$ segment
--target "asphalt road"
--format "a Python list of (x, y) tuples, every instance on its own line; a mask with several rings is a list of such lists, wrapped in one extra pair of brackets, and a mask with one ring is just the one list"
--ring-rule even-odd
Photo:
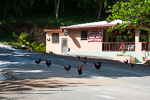
[[(82, 58), (78, 62), (77, 57), (55, 55), (43, 53), (31, 52), (20, 50), (16, 50), (0, 44), (0, 73), (7, 77), (8, 80), (0, 81), (0, 100), (150, 100), (150, 67), (146, 65), (135, 64), (133, 68), (130, 67), (130, 64), (125, 64), (118, 62), (106, 59), (102, 59), (98, 57), (88, 57), (86, 65), (82, 63)], [(93, 65), (93, 61), (100, 61), (102, 64), (100, 71), (96, 71)], [(77, 67), (83, 64), (83, 73), (80, 78), (77, 72)], [(49, 69), (45, 64), (46, 59), (52, 60), (52, 64)], [(64, 69), (64, 65), (68, 66), (70, 64), (72, 67), (68, 74)], [(33, 62), (38, 59), (41, 58), (42, 62), (38, 65)], [(11, 74), (13, 70), (15, 74), (15, 79), (11, 79)]]

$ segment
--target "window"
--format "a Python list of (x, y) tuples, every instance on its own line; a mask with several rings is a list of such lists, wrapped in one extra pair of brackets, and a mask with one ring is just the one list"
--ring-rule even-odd
[(59, 33), (52, 33), (52, 43), (59, 43)]
[(87, 40), (87, 33), (89, 32), (85, 31), (81, 31), (81, 40)]

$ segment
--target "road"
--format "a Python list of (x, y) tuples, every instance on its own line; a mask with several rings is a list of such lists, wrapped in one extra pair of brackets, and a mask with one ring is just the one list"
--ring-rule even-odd
[[(82, 58), (78, 61), (76, 57), (66, 55), (66, 56), (55, 55), (51, 54), (32, 52), (20, 50), (16, 50), (6, 46), (0, 44), (0, 73), (7, 77), (8, 80), (0, 81), (0, 100), (150, 100), (150, 67), (146, 65), (137, 64), (136, 63), (132, 69), (129, 64), (125, 64), (118, 62), (106, 59), (102, 59), (98, 57), (88, 57), (86, 65), (82, 63)], [(100, 71), (96, 71), (93, 65), (93, 61), (97, 62), (98, 61), (102, 62), (102, 66)], [(83, 65), (83, 73), (80, 78), (77, 72), (77, 66)], [(52, 64), (49, 69), (45, 64), (46, 59), (52, 60)], [(64, 69), (64, 65), (68, 66), (70, 64), (72, 68), (68, 74)], [(33, 62), (38, 59), (41, 58), (42, 62), (38, 65)], [(15, 79), (12, 79), (11, 76), (12, 70), (15, 74)]]

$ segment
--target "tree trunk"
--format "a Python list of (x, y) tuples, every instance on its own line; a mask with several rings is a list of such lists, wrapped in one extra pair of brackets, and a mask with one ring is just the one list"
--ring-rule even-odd
[(58, 0), (57, 4), (56, 5), (56, 14), (55, 12), (56, 16), (56, 19), (58, 19), (59, 8), (60, 0)]
[(99, 20), (101, 16), (101, 11), (103, 3), (104, 2), (99, 2), (99, 7), (98, 16), (97, 20), (99, 21)]
[(32, 17), (32, 7), (34, 3), (34, 0), (29, 0), (30, 6), (30, 14)]

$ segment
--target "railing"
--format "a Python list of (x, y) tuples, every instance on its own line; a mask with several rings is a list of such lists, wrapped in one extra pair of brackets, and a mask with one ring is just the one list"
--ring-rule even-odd
[(150, 51), (150, 42), (141, 42), (142, 44), (142, 50)]
[(129, 51), (135, 51), (135, 42), (103, 42), (102, 46), (102, 50), (105, 51), (122, 51), (120, 50)]

